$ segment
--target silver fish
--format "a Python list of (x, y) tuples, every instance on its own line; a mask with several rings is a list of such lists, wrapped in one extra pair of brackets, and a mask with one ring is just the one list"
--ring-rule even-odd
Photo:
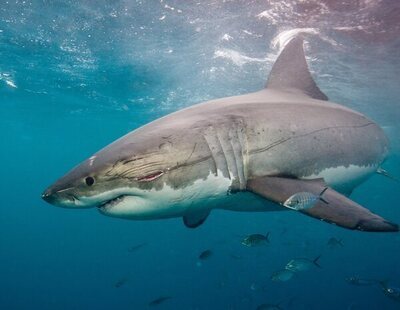
[(287, 199), (282, 205), (286, 207), (297, 211), (308, 209), (314, 207), (320, 200), (327, 204), (329, 203), (326, 200), (322, 198), (322, 196), (327, 189), (327, 187), (322, 190), (322, 192), (318, 195), (316, 195), (312, 193), (308, 192), (299, 192), (294, 194)]
[(284, 270), (280, 270), (272, 274), (271, 279), (272, 281), (279, 282), (285, 282), (289, 280), (293, 277), (295, 273), (293, 271), (286, 269), (282, 269)]
[(252, 234), (245, 237), (241, 242), (241, 244), (247, 246), (247, 247), (251, 247), (263, 245), (270, 243), (269, 237), (270, 233), (269, 232), (265, 235), (259, 234)]
[(357, 286), (367, 286), (376, 285), (379, 281), (371, 279), (364, 279), (360, 278), (357, 276), (352, 276), (345, 279), (349, 284)]
[(157, 306), (172, 298), (171, 296), (162, 296), (160, 297), (159, 297), (155, 299), (148, 303), (148, 306), (152, 307)]
[(201, 252), (198, 258), (200, 259), (198, 260), (206, 260), (212, 256), (213, 252), (210, 250), (204, 250), (206, 251)]
[(334, 237), (332, 237), (328, 240), (327, 244), (330, 248), (341, 247), (345, 246), (344, 245), (342, 241), (342, 239), (338, 239)]
[(312, 260), (305, 258), (301, 258), (293, 259), (286, 265), (285, 269), (294, 272), (299, 272), (309, 270), (312, 266), (316, 266), (320, 268), (322, 267), (318, 264), (318, 260), (320, 259), (321, 255), (320, 255), (313, 260)]
[(400, 288), (389, 286), (387, 282), (383, 281), (381, 281), (380, 284), (384, 294), (388, 297), (396, 301), (399, 301), (400, 303)]

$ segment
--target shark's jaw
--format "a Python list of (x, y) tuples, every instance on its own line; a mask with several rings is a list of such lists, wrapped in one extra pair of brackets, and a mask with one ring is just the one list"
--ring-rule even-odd
[(150, 198), (145, 197), (141, 196), (125, 195), (120, 195), (112, 199), (105, 201), (97, 206), (98, 209), (101, 214), (113, 217), (122, 218), (126, 218), (136, 220), (150, 219), (159, 218), (160, 209), (154, 207), (154, 204)]
[(135, 220), (146, 220), (179, 217), (183, 217), (189, 210), (195, 210), (205, 208), (215, 208), (221, 205), (218, 199), (226, 197), (232, 182), (229, 178), (227, 178), (220, 172), (215, 174), (210, 172), (206, 178), (198, 178), (189, 184), (183, 184), (179, 187), (164, 183), (160, 186), (149, 187), (148, 189), (143, 189), (132, 186), (128, 186), (121, 183), (121, 186), (115, 185), (111, 188), (107, 188), (106, 184), (95, 191), (89, 192), (80, 192), (72, 187), (56, 192), (46, 191), (50, 193), (49, 198), (42, 197), (48, 202), (59, 207), (70, 208), (96, 208), (101, 214), (113, 217)]
[(118, 191), (114, 190), (114, 195), (109, 194), (108, 198), (103, 200), (98, 206), (98, 209), (101, 214), (113, 217), (135, 220), (147, 220), (177, 217), (181, 217), (187, 213), (189, 209), (193, 210), (205, 208), (214, 208), (220, 206), (220, 200), (226, 197), (232, 181), (220, 175), (216, 175), (210, 172), (209, 176), (205, 179), (197, 179), (191, 185), (178, 188), (174, 188), (164, 183), (161, 189), (138, 190), (134, 189), (122, 189)]
[(101, 210), (104, 209), (110, 209), (119, 204), (119, 203), (123, 203), (125, 199), (132, 195), (128, 195), (122, 194), (123, 195), (116, 196), (116, 197), (109, 200), (107, 200), (98, 205), (97, 204), (97, 208)]
[(128, 197), (139, 196), (143, 197), (143, 192), (134, 188), (126, 187), (122, 187), (90, 195), (86, 194), (82, 194), (80, 195), (74, 192), (72, 187), (67, 189), (49, 193), (49, 191), (45, 191), (42, 195), (43, 199), (52, 205), (64, 208), (94, 208), (96, 207), (100, 209), (103, 208), (110, 208), (117, 205)]

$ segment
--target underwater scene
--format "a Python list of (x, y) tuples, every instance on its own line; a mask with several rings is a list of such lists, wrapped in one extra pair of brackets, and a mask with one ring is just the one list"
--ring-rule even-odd
[(400, 309), (400, 201), (400, 2), (396, 0), (323, 1), (311, 0), (211, 0), (201, 1), (155, 0), (0, 0), (0, 159), (2, 164), (0, 223), (0, 309), (189, 309), (309, 309)]

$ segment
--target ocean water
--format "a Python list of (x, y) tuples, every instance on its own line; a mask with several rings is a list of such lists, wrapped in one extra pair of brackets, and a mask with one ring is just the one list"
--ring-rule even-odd
[[(76, 210), (57, 208), (45, 203), (40, 196), (44, 189), (71, 168), (123, 134), (166, 114), (205, 100), (255, 91), (263, 87), (272, 65), (285, 41), (299, 31), (304, 34), (309, 65), (318, 84), (331, 100), (362, 112), (382, 126), (391, 142), (391, 154), (382, 167), (400, 179), (400, 5), (396, 0), (324, 1), (146, 1), (0, 0), (0, 156), (1, 168), (0, 188), (2, 200), (0, 210), (0, 309), (215, 309), (255, 309), (262, 303), (278, 304), (283, 309), (400, 309), (400, 302), (386, 296), (379, 285), (357, 286), (349, 284), (345, 279), (350, 276), (385, 281), (391, 286), (400, 288), (400, 235), (355, 232), (329, 225), (293, 212), (245, 213), (214, 210), (203, 226), (193, 230), (185, 228), (181, 219), (150, 221), (130, 221), (104, 217), (94, 209)], [(399, 189), (400, 183), (375, 174), (353, 192), (352, 199), (394, 222), (400, 223)], [(320, 255), (321, 268), (313, 267), (282, 283), (271, 281), (271, 275), (284, 267), (289, 260), (299, 257), (313, 259)], [(270, 232), (270, 244), (253, 248), (244, 247), (240, 241), (246, 234)], [(213, 250), (212, 257), (199, 263), (198, 254), (207, 249)], [(343, 246), (332, 248), (326, 244), (331, 237), (342, 239)], [(156, 306), (149, 306), (149, 302), (163, 296), (172, 297)]]

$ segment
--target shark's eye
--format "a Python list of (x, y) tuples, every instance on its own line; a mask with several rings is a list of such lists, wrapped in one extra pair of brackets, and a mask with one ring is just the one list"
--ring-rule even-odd
[(89, 176), (85, 178), (85, 181), (88, 186), (92, 186), (93, 185), (95, 181), (93, 177)]

